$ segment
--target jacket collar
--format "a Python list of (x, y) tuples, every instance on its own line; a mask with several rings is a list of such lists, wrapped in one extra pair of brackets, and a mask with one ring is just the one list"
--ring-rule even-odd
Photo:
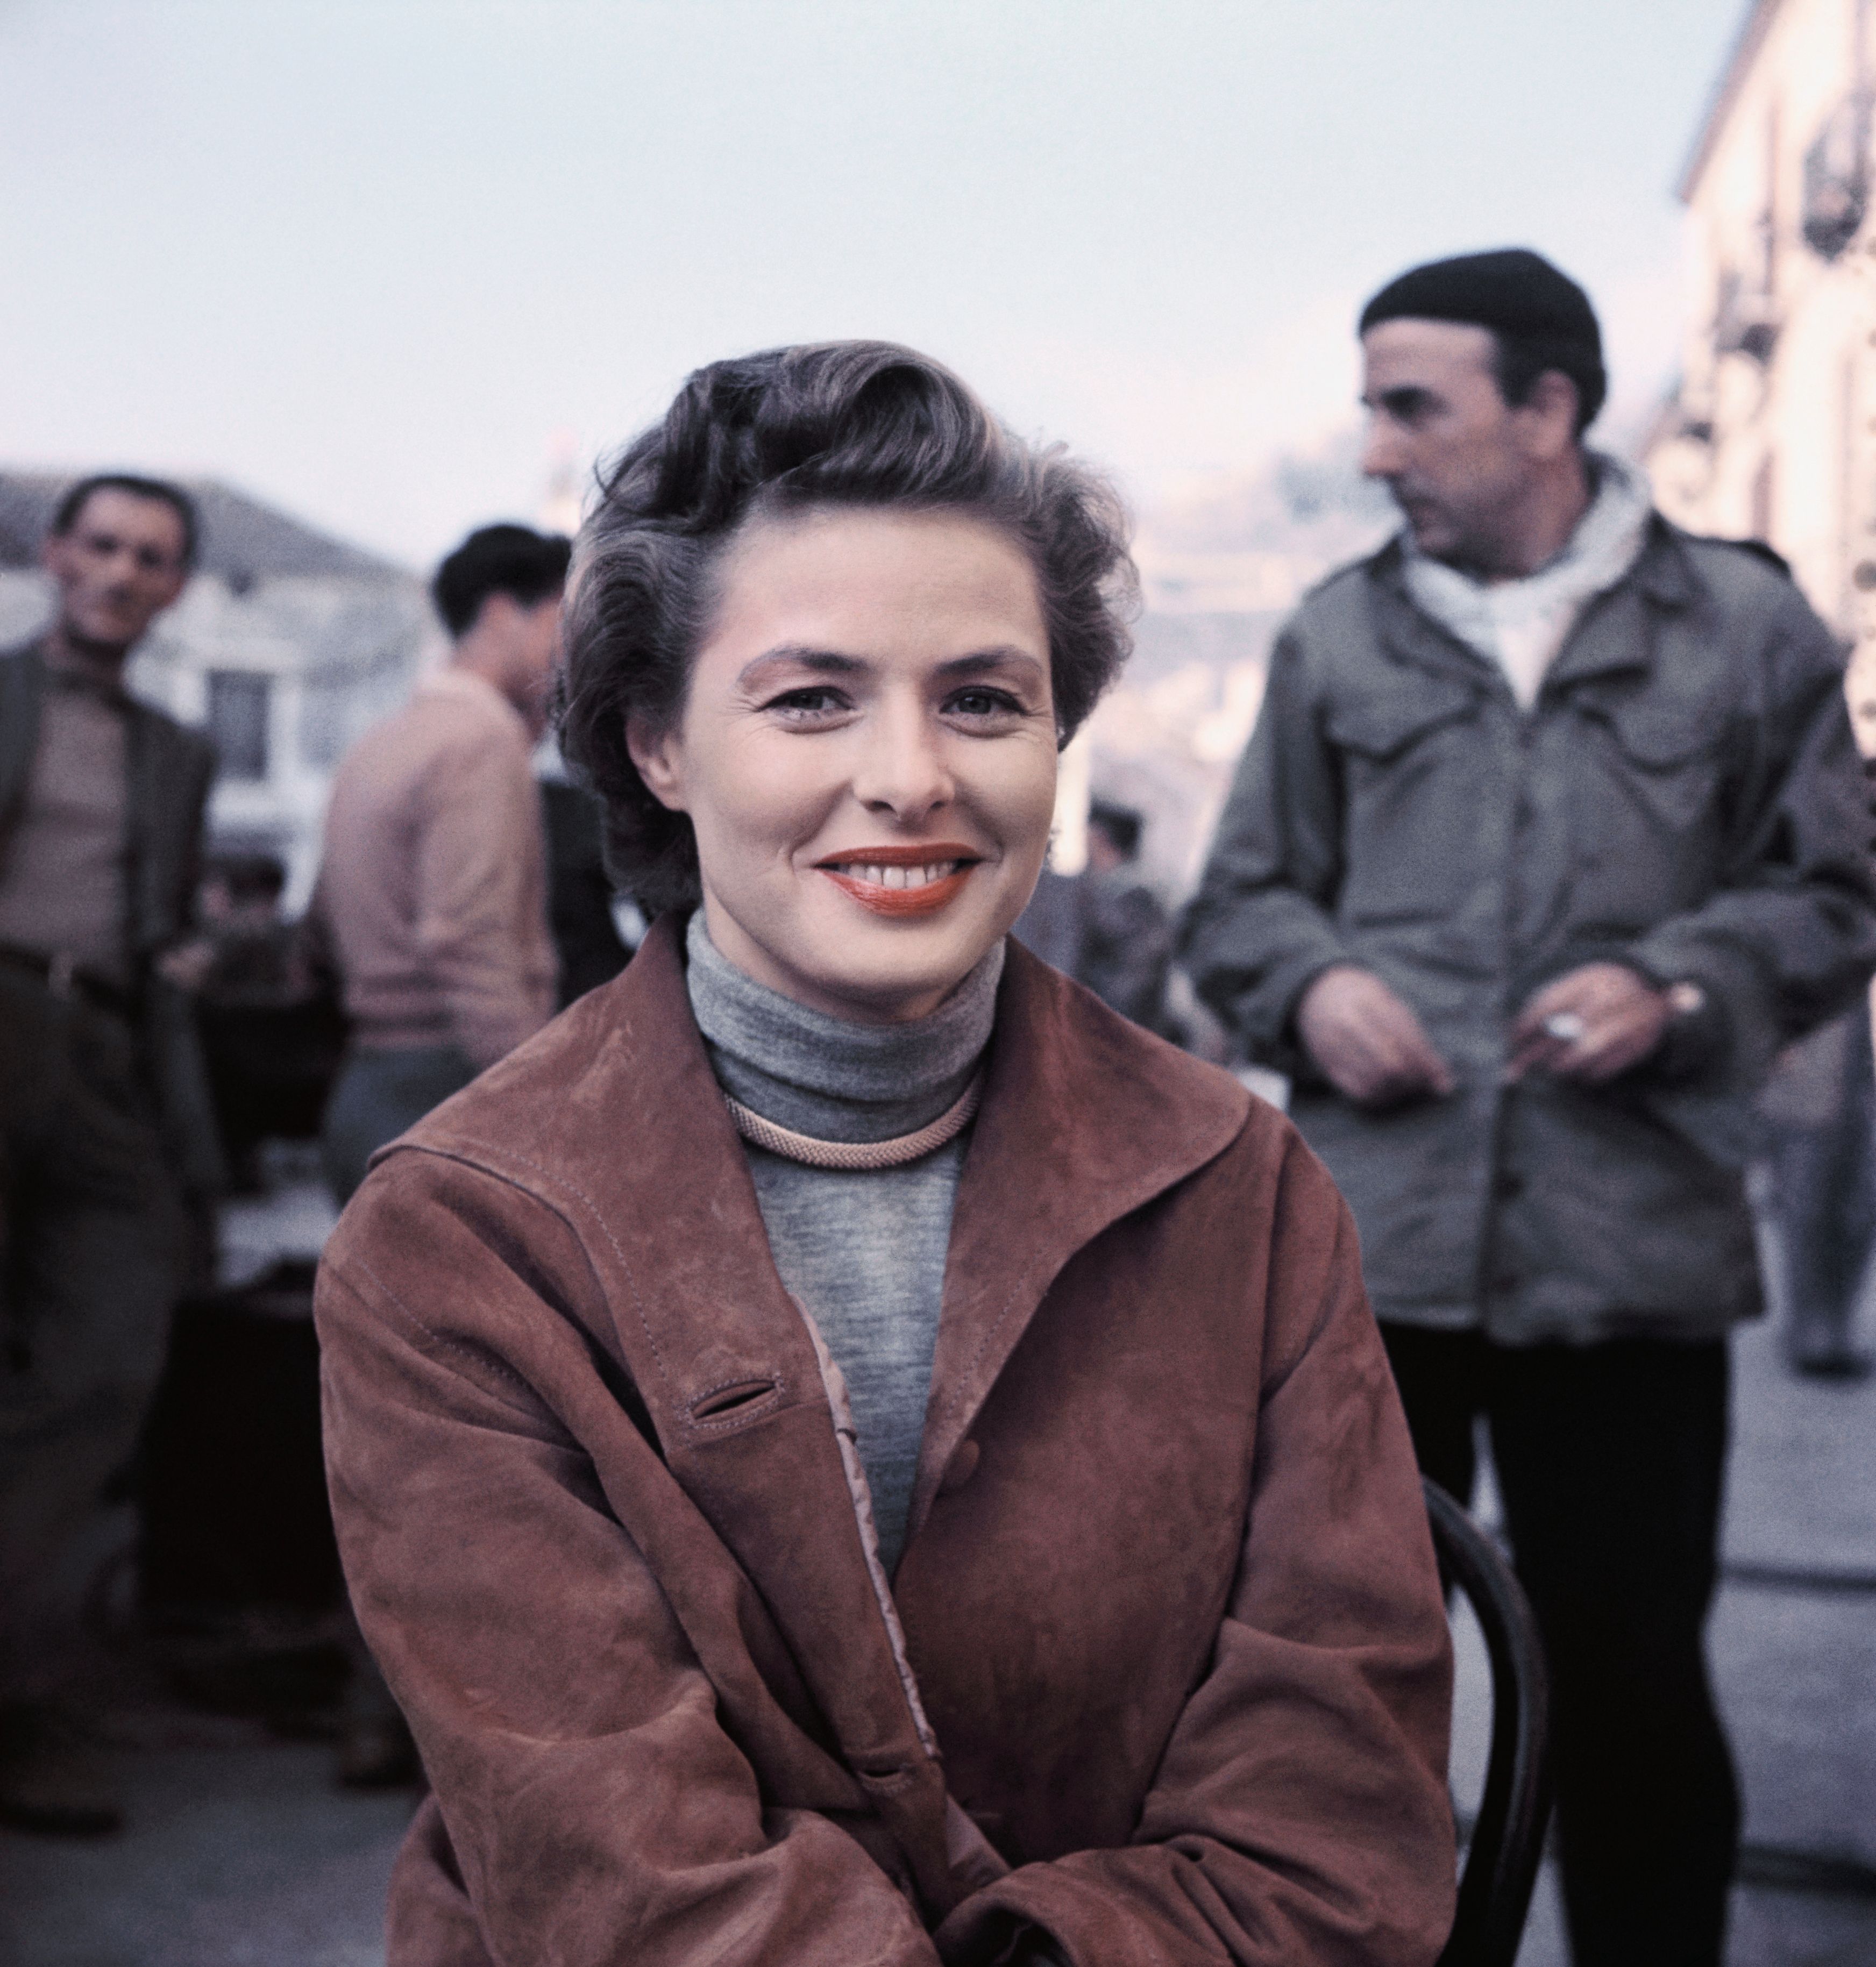
[(1408, 666), (1477, 689), (1509, 689), (1496, 664), (1467, 645), (1425, 612), (1412, 598), (1406, 579), (1405, 550), (1398, 535), (1370, 557), (1364, 567), (1373, 624), (1385, 652)]
[(1646, 675), (1654, 667), (1656, 641), (1653, 629), (1656, 610), (1676, 611), (1689, 605), (1695, 597), (1694, 577), (1673, 530), (1658, 512), (1651, 517), (1642, 552), (1629, 575), (1589, 604), (1544, 678), (1546, 691), (1561, 690), (1592, 678), (1629, 673)]
[[(677, 922), (658, 922), (629, 967), (419, 1126), (400, 1145), (474, 1164), (525, 1191), (574, 1227), (600, 1284), (612, 1329), (591, 1336), (626, 1362), (667, 1465), (775, 1616), (848, 1766), (900, 1836), (934, 1903), (962, 1888), (944, 1875), (943, 1781), (921, 1745), (872, 1583), (813, 1340), (773, 1264), (747, 1167), (689, 1009)], [(1244, 1088), (1126, 1022), (1013, 942), (1008, 947), (985, 1087), (958, 1196), (909, 1544), (944, 1470), (1062, 1265), (1092, 1236), (1220, 1154), (1241, 1129), (1251, 1103)]]
[[(1674, 610), (1690, 606), (1697, 596), (1697, 582), (1674, 528), (1657, 512), (1651, 518), (1642, 548), (1630, 573), (1589, 602), (1544, 678), (1544, 692), (1595, 676), (1651, 669), (1654, 638), (1646, 630), (1648, 608)], [(1377, 635), (1390, 654), (1416, 667), (1472, 685), (1509, 690), (1496, 667), (1434, 622), (1412, 599), (1405, 577), (1403, 548), (1397, 535), (1365, 564)]]
[(1233, 1080), (1147, 1034), (1011, 941), (983, 1098), (956, 1197), (930, 1397), (908, 1522), (908, 1543), (918, 1535), (941, 1478), (1054, 1280), (1072, 1256), (1100, 1233), (1218, 1156), (1240, 1132), (1250, 1108), (1250, 1095)]
[[(797, 1405), (826, 1406), (810, 1341), (773, 1264), (746, 1164), (689, 1009), (677, 921), (657, 922), (629, 968), (407, 1136), (411, 1143), (482, 1164), (577, 1223), (603, 1271), (619, 1352), (629, 1361), (666, 1454), (697, 1452)], [(1055, 1277), (1078, 1248), (1221, 1153), (1244, 1125), (1250, 1096), (1229, 1076), (1191, 1059), (1119, 1016), (1012, 941), (1008, 945), (982, 1101), (957, 1193), (911, 1534), (936, 1482)], [(775, 1500), (760, 1477), (744, 1504), (756, 1520)]]

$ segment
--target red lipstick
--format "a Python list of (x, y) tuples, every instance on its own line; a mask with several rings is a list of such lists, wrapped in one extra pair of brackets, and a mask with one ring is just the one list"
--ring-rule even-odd
[[(866, 846), (828, 856), (814, 864), (844, 892), (871, 912), (891, 917), (920, 916), (939, 912), (963, 890), (969, 870), (982, 858), (959, 842), (940, 842)], [(951, 870), (912, 885), (894, 885), (876, 877), (889, 869), (931, 870), (947, 867)]]

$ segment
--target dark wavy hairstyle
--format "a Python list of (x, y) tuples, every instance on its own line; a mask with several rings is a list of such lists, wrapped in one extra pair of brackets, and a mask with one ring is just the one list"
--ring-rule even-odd
[(600, 474), (598, 497), (577, 541), (564, 627), (566, 659), (558, 712), (563, 751), (604, 803), (607, 864), (614, 878), (652, 913), (694, 906), (701, 893), (691, 820), (660, 805), (643, 783), (626, 750), (627, 714), (665, 731), (681, 715), (694, 661), (716, 605), (716, 570), (725, 548), (751, 516), (825, 505), (959, 511), (995, 526), (1024, 549), (1035, 570), (1050, 646), (1053, 693), (1059, 742), (1073, 735), (1127, 656), (1137, 580), (1127, 548), (1127, 515), (1112, 486), (1057, 447), (1033, 447), (1002, 426), (958, 378), (930, 358), (888, 343), (850, 341), (778, 349), (709, 365), (689, 376), (661, 423), (638, 436)]

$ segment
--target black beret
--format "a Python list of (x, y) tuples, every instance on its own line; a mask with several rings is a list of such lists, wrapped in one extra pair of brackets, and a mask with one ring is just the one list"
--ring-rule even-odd
[(1457, 257), (1414, 267), (1387, 283), (1367, 303), (1359, 320), (1362, 335), (1380, 322), (1409, 317), (1478, 326), (1527, 344), (1577, 383), (1587, 415), (1600, 405), (1606, 387), (1599, 325), (1584, 289), (1542, 257), (1525, 248), (1509, 248)]
[(1600, 357), (1600, 338), (1596, 319), (1584, 290), (1542, 257), (1525, 248), (1511, 248), (1467, 255), (1424, 264), (1397, 276), (1370, 299), (1360, 318), (1362, 334), (1380, 321), (1409, 317), (1474, 325), (1522, 338), (1579, 342)]

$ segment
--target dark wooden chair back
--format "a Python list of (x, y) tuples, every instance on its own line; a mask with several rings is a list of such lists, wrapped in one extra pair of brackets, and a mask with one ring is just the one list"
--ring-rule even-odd
[(1493, 1709), (1485, 1785), (1459, 1879), (1457, 1920), (1438, 1967), (1513, 1967), (1527, 1915), (1550, 1811), (1548, 1671), (1533, 1613), (1512, 1568), (1493, 1542), (1447, 1491), (1429, 1480), (1422, 1482), (1436, 1555), (1447, 1583), (1465, 1595), (1483, 1633), (1490, 1665)]

